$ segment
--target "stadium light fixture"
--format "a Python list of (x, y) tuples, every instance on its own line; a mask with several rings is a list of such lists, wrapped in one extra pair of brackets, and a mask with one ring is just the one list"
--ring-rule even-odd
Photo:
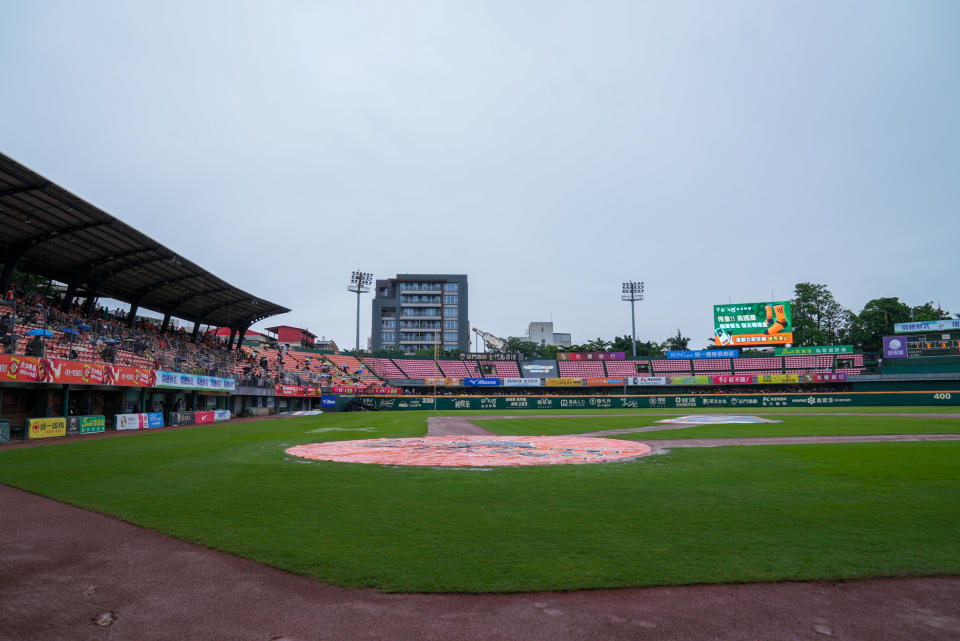
[(352, 272), (348, 290), (349, 291), (357, 294), (356, 338), (355, 355), (359, 353), (359, 339), (360, 335), (359, 328), (360, 300), (361, 293), (366, 293), (370, 291), (370, 285), (372, 281), (372, 274), (356, 270)]
[(631, 302), (632, 336), (632, 344), (633, 356), (635, 359), (637, 355), (636, 346), (635, 315), (635, 301), (643, 301), (644, 289), (644, 282), (628, 281), (623, 283), (622, 290), (622, 300)]

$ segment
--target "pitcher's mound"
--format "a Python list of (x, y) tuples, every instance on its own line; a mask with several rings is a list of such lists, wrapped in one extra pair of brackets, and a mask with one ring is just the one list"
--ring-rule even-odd
[(601, 438), (552, 436), (499, 437), (495, 436), (437, 436), (437, 437), (380, 439), (328, 442), (291, 447), (285, 451), (292, 456), (316, 460), (410, 466), (472, 467), (545, 465), (595, 463), (632, 459), (652, 452), (649, 446), (639, 442)]

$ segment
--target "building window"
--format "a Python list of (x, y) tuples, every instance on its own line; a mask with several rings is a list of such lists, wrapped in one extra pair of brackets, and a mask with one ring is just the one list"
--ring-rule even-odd
[(451, 306), (449, 307), (444, 307), (444, 315), (448, 317), (458, 317), (458, 307)]
[(444, 283), (444, 291), (449, 292), (457, 292), (458, 290), (458, 283), (453, 283), (447, 282), (449, 283)]
[(458, 339), (458, 334), (455, 332), (448, 332), (444, 333), (444, 340), (445, 342), (449, 342), (451, 341), (456, 342)]
[(445, 320), (443, 324), (445, 330), (446, 329), (458, 329), (458, 321), (456, 320)]
[(384, 332), (382, 335), (382, 342), (391, 342), (395, 341), (396, 337), (396, 332)]
[(394, 320), (385, 320), (381, 322), (384, 329), (392, 329), (396, 327), (396, 321)]
[(458, 304), (458, 295), (444, 295), (444, 303), (452, 305)]

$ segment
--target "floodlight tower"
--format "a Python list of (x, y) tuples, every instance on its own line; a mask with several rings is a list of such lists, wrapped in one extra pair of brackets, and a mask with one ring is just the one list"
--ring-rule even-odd
[(644, 282), (628, 281), (623, 283), (622, 290), (622, 300), (631, 302), (632, 338), (633, 358), (637, 357), (636, 346), (635, 315), (635, 301), (643, 301), (644, 287)]
[(350, 283), (348, 287), (348, 291), (353, 292), (357, 294), (356, 338), (355, 356), (359, 354), (359, 339), (360, 335), (359, 328), (360, 300), (360, 294), (369, 292), (373, 274), (356, 270), (352, 272)]

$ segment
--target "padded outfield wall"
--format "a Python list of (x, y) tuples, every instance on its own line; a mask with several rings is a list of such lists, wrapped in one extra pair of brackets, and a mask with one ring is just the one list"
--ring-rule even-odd
[[(365, 406), (378, 410), (501, 410), (505, 409), (530, 410), (563, 409), (710, 408), (727, 408), (742, 409), (787, 407), (822, 408), (882, 406), (960, 406), (960, 389), (950, 390), (915, 392), (851, 392), (804, 394), (667, 395), (539, 396), (465, 396), (358, 397)], [(341, 397), (336, 409), (342, 409), (349, 397)]]

